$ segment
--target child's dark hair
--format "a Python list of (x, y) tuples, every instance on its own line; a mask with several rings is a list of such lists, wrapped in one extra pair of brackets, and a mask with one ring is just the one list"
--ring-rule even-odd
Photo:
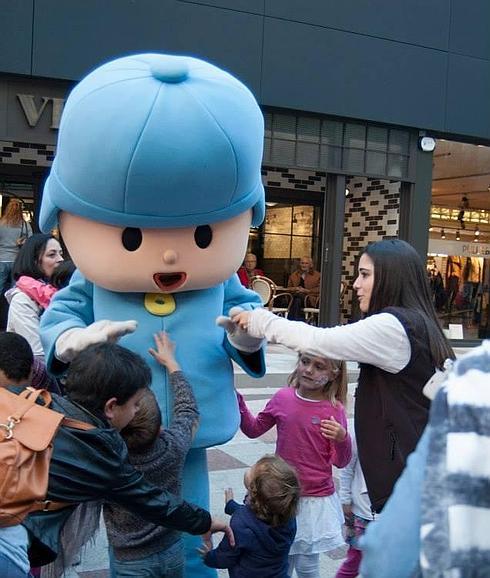
[[(348, 389), (347, 376), (347, 366), (345, 361), (339, 360), (335, 360), (328, 358), (323, 358), (326, 363), (330, 364), (333, 378), (324, 386), (324, 392), (327, 400), (335, 406), (338, 401), (343, 405), (346, 405)], [(299, 353), (297, 364), (294, 370), (290, 375), (287, 382), (288, 386), (298, 388), (298, 366), (301, 360), (302, 356), (307, 354)]]
[(145, 450), (151, 447), (159, 435), (162, 423), (161, 412), (153, 392), (149, 388), (140, 400), (138, 409), (135, 416), (127, 426), (120, 432), (125, 441), (129, 451), (140, 452)]
[(266, 455), (256, 462), (251, 473), (248, 490), (248, 504), (257, 517), (273, 527), (283, 525), (296, 515), (300, 494), (300, 485), (295, 470), (281, 458), (275, 455)]
[(10, 332), (0, 332), (0, 369), (5, 375), (9, 379), (18, 383), (29, 380), (34, 359), (32, 350), (26, 339), (20, 335)]
[(50, 284), (56, 288), (56, 289), (60, 289), (68, 285), (72, 275), (76, 268), (74, 263), (70, 260), (66, 260), (59, 263), (52, 273), (50, 280)]
[(107, 401), (112, 398), (117, 398), (117, 405), (123, 405), (139, 390), (149, 386), (151, 382), (151, 370), (141, 356), (117, 344), (108, 342), (89, 346), (78, 354), (72, 362), (68, 370), (64, 387), (69, 398), (93, 413), (102, 414)]

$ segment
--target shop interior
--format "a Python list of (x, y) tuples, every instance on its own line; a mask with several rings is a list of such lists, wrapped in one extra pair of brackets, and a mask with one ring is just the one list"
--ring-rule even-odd
[(289, 275), (298, 267), (299, 260), (304, 256), (312, 256), (316, 268), (320, 243), (321, 217), (321, 203), (320, 198), (295, 195), (294, 199), (288, 199), (288, 191), (283, 195), (266, 193), (266, 214), (264, 222), (261, 227), (251, 229), (248, 247), (248, 252), (254, 253), (258, 259), (259, 266), (270, 279), (279, 287), (286, 286)]
[(446, 334), (453, 339), (480, 339), (490, 337), (490, 147), (456, 142), (439, 139), (434, 152), (431, 215), (429, 233), (429, 250), (427, 260), (427, 269), (435, 306)]

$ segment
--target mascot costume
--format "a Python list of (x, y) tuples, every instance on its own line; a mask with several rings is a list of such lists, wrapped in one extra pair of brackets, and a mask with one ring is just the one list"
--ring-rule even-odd
[[(164, 329), (176, 343), (176, 356), (194, 389), (200, 412), (200, 426), (185, 465), (184, 498), (205, 507), (209, 506), (206, 448), (228, 441), (235, 433), (240, 422), (233, 382), (232, 358), (255, 378), (265, 374), (263, 343), (239, 331), (227, 317), (232, 308), (250, 309), (262, 305), (257, 294), (242, 287), (236, 275), (247, 248), (249, 227), (262, 223), (265, 206), (261, 175), (263, 116), (251, 92), (233, 76), (208, 63), (194, 58), (154, 54), (142, 54), (114, 60), (93, 71), (74, 88), (66, 103), (60, 127), (56, 157), (45, 186), (40, 215), (41, 229), (47, 232), (57, 226), (78, 269), (68, 287), (58, 293), (42, 318), (41, 329), (48, 367), (58, 373), (83, 347), (109, 339), (120, 339), (120, 343), (143, 356), (153, 369), (153, 387), (166, 424), (171, 420), (173, 405), (166, 374), (148, 354), (155, 333)], [(186, 536), (186, 576), (196, 578), (216, 575), (214, 570), (205, 567), (195, 553), (200, 538)]]

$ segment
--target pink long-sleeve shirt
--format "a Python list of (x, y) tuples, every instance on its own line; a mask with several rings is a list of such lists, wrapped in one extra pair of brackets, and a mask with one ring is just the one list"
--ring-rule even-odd
[(335, 490), (332, 473), (332, 465), (341, 468), (349, 463), (351, 456), (351, 441), (349, 435), (341, 442), (334, 442), (323, 437), (320, 432), (320, 420), (334, 417), (347, 431), (347, 420), (344, 408), (339, 402), (335, 407), (328, 401), (312, 401), (299, 397), (295, 388), (287, 387), (278, 391), (256, 417), (250, 412), (241, 394), (237, 393), (241, 417), (240, 427), (243, 433), (252, 439), (258, 437), (276, 425), (277, 429), (276, 453), (291, 465), (295, 467), (299, 477), (303, 496), (327, 496), (333, 494)]

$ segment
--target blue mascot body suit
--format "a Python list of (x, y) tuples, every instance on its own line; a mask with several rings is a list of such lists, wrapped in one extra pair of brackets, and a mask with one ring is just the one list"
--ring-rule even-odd
[[(119, 59), (102, 66), (83, 79), (68, 98), (62, 119), (56, 157), (44, 191), (40, 219), (41, 228), (47, 232), (57, 225), (78, 269), (68, 287), (57, 294), (42, 318), (41, 329), (48, 366), (55, 370), (88, 344), (116, 336), (121, 338), (120, 343), (143, 356), (154, 372), (152, 386), (162, 410), (164, 423), (171, 421), (173, 403), (166, 373), (148, 354), (155, 333), (166, 330), (176, 345), (176, 356), (194, 389), (200, 412), (200, 426), (185, 465), (184, 498), (207, 508), (209, 504), (206, 448), (227, 441), (234, 435), (240, 422), (233, 382), (232, 358), (254, 377), (264, 375), (263, 344), (251, 338), (233, 341), (215, 321), (234, 307), (249, 309), (262, 305), (258, 296), (242, 287), (235, 274), (247, 249), (249, 225), (259, 225), (264, 215), (264, 194), (260, 173), (263, 139), (263, 117), (249, 89), (229, 74), (199, 59), (146, 53)], [(187, 537), (187, 577), (215, 576), (215, 571), (204, 567), (194, 551), (200, 539)]]

